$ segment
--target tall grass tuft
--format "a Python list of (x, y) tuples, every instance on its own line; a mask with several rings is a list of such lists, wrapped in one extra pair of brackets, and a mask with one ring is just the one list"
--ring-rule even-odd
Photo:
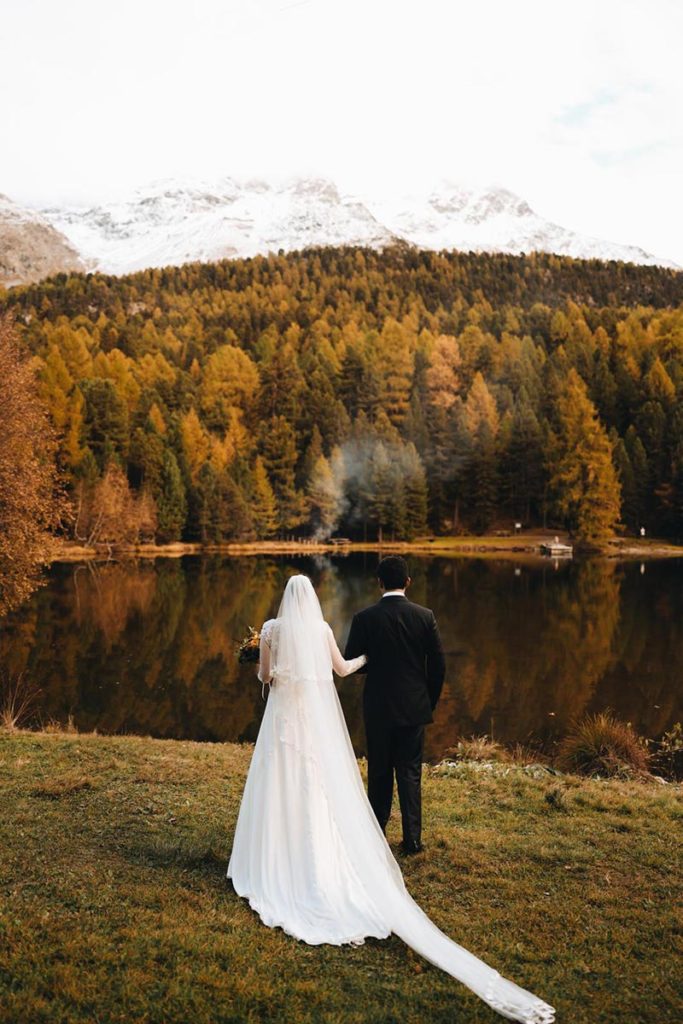
[(24, 674), (20, 673), (16, 676), (5, 675), (0, 682), (0, 728), (6, 731), (12, 732), (27, 724), (35, 714), (39, 695), (41, 691), (29, 682)]
[(675, 780), (683, 780), (683, 726), (682, 722), (676, 722), (669, 731), (665, 732), (659, 741), (651, 741), (652, 755), (652, 763), (654, 770), (662, 773), (665, 777)]
[(587, 717), (577, 723), (562, 741), (558, 750), (557, 764), (562, 770), (581, 775), (611, 777), (630, 777), (649, 774), (650, 756), (645, 741), (637, 736), (629, 724), (619, 721), (608, 711)]
[(445, 757), (458, 761), (497, 762), (508, 762), (512, 760), (511, 754), (499, 743), (487, 735), (481, 735), (460, 739), (456, 746), (448, 749)]

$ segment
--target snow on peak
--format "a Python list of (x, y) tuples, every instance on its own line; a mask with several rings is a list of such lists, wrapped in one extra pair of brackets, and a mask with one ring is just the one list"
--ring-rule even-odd
[(65, 257), (69, 270), (80, 264), (119, 275), (144, 268), (294, 250), (312, 246), (359, 245), (380, 248), (400, 241), (427, 249), (521, 252), (542, 251), (587, 258), (616, 259), (639, 263), (671, 265), (638, 248), (620, 245), (581, 235), (539, 217), (525, 200), (502, 186), (478, 188), (444, 180), (430, 191), (401, 197), (348, 195), (328, 178), (301, 176), (279, 181), (225, 176), (217, 180), (162, 178), (149, 183), (115, 200), (88, 205), (56, 205), (37, 211), (26, 210), (0, 196), (0, 230), (17, 216), (52, 229), (66, 247)]

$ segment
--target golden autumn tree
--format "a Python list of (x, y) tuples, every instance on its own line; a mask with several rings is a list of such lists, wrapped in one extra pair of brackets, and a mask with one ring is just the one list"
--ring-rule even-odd
[(194, 406), (180, 418), (180, 435), (183, 454), (191, 481), (195, 484), (202, 466), (208, 461), (211, 449), (209, 437), (201, 423)]
[(40, 375), (40, 388), (41, 396), (46, 405), (58, 438), (60, 468), (70, 477), (82, 460), (84, 453), (81, 438), (83, 427), (83, 412), (84, 402), (82, 393), (75, 385), (61, 354), (56, 346), (52, 345), (42, 365)]
[(259, 386), (259, 373), (256, 365), (246, 352), (230, 344), (219, 347), (209, 358), (204, 366), (200, 399), (202, 411), (212, 425), (227, 427), (229, 420), (229, 412), (232, 407), (244, 408), (248, 403), (253, 401)]
[(595, 407), (588, 396), (586, 387), (576, 370), (571, 369), (557, 403), (558, 428), (551, 441), (551, 460), (550, 487), (555, 496), (555, 508), (577, 540), (591, 543), (603, 540), (612, 535), (620, 516), (621, 489), (612, 458), (612, 451), (607, 433), (599, 420)]
[(278, 512), (276, 499), (272, 488), (262, 459), (257, 457), (254, 465), (250, 505), (250, 511), (255, 531), (258, 539), (267, 539), (272, 537), (276, 534), (278, 527)]
[(408, 413), (414, 363), (413, 349), (415, 340), (408, 328), (389, 317), (385, 322), (373, 348), (373, 354), (379, 380), (379, 401), (392, 423), (397, 426), (403, 423)]
[(0, 405), (2, 420), (0, 432), (0, 615), (15, 606), (29, 594), (37, 582), (39, 568), (49, 557), (49, 533), (58, 523), (61, 507), (56, 488), (55, 454), (56, 444), (46, 409), (39, 396), (38, 385), (33, 365), (16, 338), (10, 316), (0, 318)]

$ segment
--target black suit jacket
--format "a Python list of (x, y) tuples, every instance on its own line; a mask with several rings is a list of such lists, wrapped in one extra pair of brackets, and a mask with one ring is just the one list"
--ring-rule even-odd
[(433, 612), (408, 600), (404, 595), (384, 596), (375, 604), (356, 614), (353, 619), (345, 653), (347, 660), (365, 654), (368, 660), (367, 666), (360, 670), (367, 673), (363, 696), (364, 712), (367, 722), (380, 721), (390, 725), (403, 726), (426, 724), (433, 720), (432, 714), (441, 693), (445, 674), (445, 662), (440, 636)]

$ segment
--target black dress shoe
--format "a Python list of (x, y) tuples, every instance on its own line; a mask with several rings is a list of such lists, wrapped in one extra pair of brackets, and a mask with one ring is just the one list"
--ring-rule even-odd
[(407, 842), (405, 840), (401, 843), (400, 848), (401, 852), (406, 855), (411, 855), (423, 852), (423, 846), (421, 842), (415, 840)]

